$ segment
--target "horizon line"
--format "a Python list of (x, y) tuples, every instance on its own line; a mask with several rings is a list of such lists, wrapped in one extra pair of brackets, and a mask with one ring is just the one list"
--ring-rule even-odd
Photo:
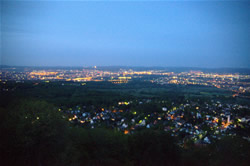
[(1, 68), (5, 66), (8, 67), (28, 67), (33, 68), (31, 67), (38, 68), (50, 68), (48, 67), (56, 68), (54, 67), (63, 68), (83, 68), (104, 67), (121, 67), (130, 68), (128, 67), (135, 68), (139, 68), (137, 67), (144, 68), (189, 68), (206, 69), (250, 69), (250, 67), (205, 67), (187, 66), (140, 66), (130, 65), (132, 66), (126, 65), (91, 65), (87, 66), (81, 65), (83, 66), (78, 65), (72, 66), (59, 65), (55, 65), (51, 66), (52, 65), (45, 66), (47, 65), (42, 66), (36, 65), (37, 66), (17, 65), (0, 65)]

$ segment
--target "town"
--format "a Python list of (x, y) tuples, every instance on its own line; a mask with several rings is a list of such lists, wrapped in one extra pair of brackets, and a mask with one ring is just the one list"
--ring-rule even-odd
[[(212, 140), (219, 139), (223, 136), (228, 135), (237, 135), (237, 129), (249, 127), (250, 116), (246, 116), (249, 110), (249, 106), (245, 106), (237, 104), (227, 104), (212, 100), (207, 103), (202, 103), (198, 101), (188, 101), (184, 104), (176, 105), (173, 101), (170, 108), (162, 107), (168, 101), (152, 101), (148, 99), (146, 100), (138, 101), (118, 102), (117, 105), (110, 108), (100, 108), (93, 106), (88, 107), (84, 106), (82, 107), (78, 106), (73, 109), (72, 108), (64, 110), (60, 108), (58, 111), (63, 111), (67, 116), (69, 121), (74, 124), (79, 125), (85, 128), (93, 128), (102, 126), (124, 132), (124, 134), (131, 134), (141, 129), (146, 128), (161, 129), (167, 132), (170, 132), (172, 136), (180, 138), (179, 144), (183, 146), (186, 142), (191, 141), (197, 144), (210, 144)], [(248, 133), (245, 133), (244, 138), (250, 140)], [(144, 107), (155, 108), (153, 109), (143, 110)]]
[[(209, 73), (193, 70), (189, 71), (177, 72), (162, 70), (142, 70), (124, 69), (120, 68), (116, 69), (99, 69), (95, 66), (87, 69), (51, 69), (35, 70), (31, 68), (27, 68), (21, 71), (14, 68), (2, 69), (1, 77), (1, 91), (5, 93), (15, 93), (17, 87), (27, 82), (31, 82), (30, 86), (40, 88), (47, 87), (56, 87), (64, 89), (70, 88), (69, 93), (77, 93), (71, 95), (79, 97), (59, 102), (58, 107), (58, 111), (63, 113), (63, 117), (68, 120), (71, 124), (90, 129), (102, 127), (118, 131), (129, 135), (141, 130), (146, 129), (162, 130), (178, 138), (180, 146), (185, 146), (189, 143), (205, 145), (220, 139), (224, 136), (234, 136), (240, 133), (241, 137), (247, 140), (250, 140), (247, 130), (250, 126), (249, 103), (250, 75), (235, 73)], [(170, 97), (166, 100), (165, 96), (170, 96), (169, 91), (178, 94), (176, 98)], [(235, 102), (237, 98), (245, 100), (243, 103)], [(114, 91), (127, 94), (114, 97), (117, 95)], [(137, 83), (139, 88), (128, 93), (127, 90), (136, 88)], [(15, 85), (13, 88), (7, 85), (13, 81)], [(75, 104), (70, 103), (66, 103), (71, 100), (80, 102)], [(106, 88), (115, 90), (105, 92)], [(62, 94), (67, 92), (54, 92)], [(166, 94), (161, 94), (167, 89)], [(190, 87), (190, 91), (184, 92)], [(48, 89), (43, 89), (49, 93)], [(35, 91), (34, 94), (41, 93)], [(53, 93), (49, 98), (53, 98)], [(134, 97), (131, 96), (133, 91)], [(91, 88), (95, 84), (94, 89)], [(220, 90), (217, 93), (216, 89)], [(87, 96), (82, 95), (87, 93)], [(105, 82), (110, 83), (106, 85)], [(125, 85), (125, 87), (118, 86)]]
[(195, 71), (192, 70), (183, 72), (176, 72), (165, 70), (138, 70), (118, 68), (114, 70), (104, 68), (99, 70), (97, 66), (93, 66), (95, 67), (77, 69), (73, 68), (63, 69), (58, 68), (52, 69), (35, 70), (31, 67), (27, 68), (23, 68), (22, 70), (15, 68), (2, 68), (1, 73), (1, 82), (11, 81), (37, 80), (48, 81), (71, 81), (76, 82), (103, 81), (108, 81), (116, 84), (125, 83), (134, 80), (138, 80), (138, 79), (146, 81), (154, 82), (161, 85), (168, 84), (193, 85), (213, 86), (217, 88), (229, 90), (234, 92), (233, 97), (239, 96), (249, 98), (250, 88), (250, 74), (228, 73), (209, 72)]

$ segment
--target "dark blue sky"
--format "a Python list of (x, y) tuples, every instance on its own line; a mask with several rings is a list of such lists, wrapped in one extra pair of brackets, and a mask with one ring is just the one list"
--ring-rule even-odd
[(191, 67), (250, 67), (250, 1), (231, 2), (227, 1), (222, 2), (210, 1), (186, 1), (130, 2), (100, 2), (78, 1), (71, 2), (65, 1), (41, 1), (37, 2), (27, 1), (1, 1), (1, 64), (8, 65), (45, 66), (91, 66), (95, 65), (100, 66), (120, 65), (125, 66), (168, 66)]

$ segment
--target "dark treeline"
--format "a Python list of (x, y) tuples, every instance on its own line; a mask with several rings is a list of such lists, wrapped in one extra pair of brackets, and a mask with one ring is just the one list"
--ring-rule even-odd
[(180, 166), (191, 165), (240, 165), (244, 166), (249, 164), (249, 151), (250, 147), (249, 142), (239, 137), (226, 137), (210, 145), (200, 147), (187, 143), (184, 148), (177, 145), (177, 138), (171, 136), (166, 132), (158, 130), (142, 130), (130, 135), (125, 135), (118, 131), (102, 128), (86, 129), (70, 124), (67, 120), (63, 118), (63, 113), (59, 112), (56, 107), (44, 101), (32, 100), (22, 100), (20, 101), (12, 101), (12, 105), (5, 105), (0, 108), (0, 131), (1, 135), (0, 140), (0, 157), (1, 165), (6, 165), (45, 166), (50, 165), (57, 166), (76, 166), (95, 165), (100, 166), (125, 165), (139, 166), (156, 165), (176, 165)]

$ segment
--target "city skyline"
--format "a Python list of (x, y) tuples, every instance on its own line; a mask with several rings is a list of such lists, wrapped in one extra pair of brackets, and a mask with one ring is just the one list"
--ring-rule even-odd
[(223, 68), (227, 67), (238, 68), (250, 68), (249, 54), (250, 50), (249, 46), (250, 36), (250, 1), (242, 1), (238, 2), (234, 1), (214, 2), (203, 1), (187, 2), (181, 1), (175, 2), (171, 1), (147, 2), (96, 2), (76, 1), (72, 2), (52, 1), (41, 1), (37, 2), (27, 1), (1, 1), (1, 57), (0, 64), (14, 66), (143, 66), (150, 67), (154, 66), (173, 67), (190, 67)]

